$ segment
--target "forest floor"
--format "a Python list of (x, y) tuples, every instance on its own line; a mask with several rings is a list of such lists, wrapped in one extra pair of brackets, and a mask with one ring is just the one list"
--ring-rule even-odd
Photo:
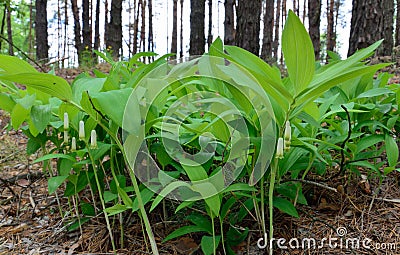
[[(395, 171), (381, 182), (377, 179), (366, 179), (367, 171), (360, 168), (361, 176), (343, 176), (322, 182), (325, 188), (310, 184), (304, 185), (304, 190), (308, 195), (308, 205), (297, 205), (300, 215), (298, 219), (276, 212), (275, 238), (285, 238), (287, 242), (298, 239), (300, 247), (292, 249), (276, 248), (275, 254), (400, 254), (400, 173)], [(62, 197), (62, 191), (58, 191), (58, 200), (55, 194), (48, 195), (46, 173), (42, 172), (41, 165), (32, 163), (38, 155), (27, 156), (25, 151), (27, 143), (27, 139), (20, 130), (7, 130), (6, 126), (9, 122), (9, 116), (0, 110), (0, 255), (7, 254), (112, 254), (105, 223), (99, 218), (94, 218), (81, 229), (68, 232), (64, 224), (70, 220), (68, 213), (62, 218), (59, 210), (68, 211), (68, 201)], [(163, 222), (160, 215), (156, 212), (149, 215), (161, 254), (201, 254), (199, 235), (194, 235), (163, 243), (162, 239), (182, 223), (175, 221)], [(135, 217), (124, 220), (124, 227), (126, 248), (118, 250), (118, 254), (150, 254), (144, 241), (140, 221)], [(235, 248), (236, 254), (267, 254), (267, 250), (257, 248), (257, 241), (261, 236), (253, 219), (247, 219), (250, 230), (248, 239)], [(316, 240), (318, 245), (324, 240), (324, 248), (301, 248), (301, 242), (306, 238)], [(359, 248), (350, 243), (346, 246), (346, 240), (359, 241)], [(332, 187), (340, 192), (333, 192), (325, 187)], [(342, 237), (337, 233), (338, 228), (344, 233)], [(332, 248), (326, 244), (332, 240)], [(115, 229), (115, 235), (118, 236), (119, 230)]]

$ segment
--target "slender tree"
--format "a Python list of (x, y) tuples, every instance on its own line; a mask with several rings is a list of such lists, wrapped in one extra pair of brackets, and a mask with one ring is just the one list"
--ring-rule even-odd
[(279, 37), (280, 25), (281, 4), (281, 0), (277, 0), (276, 9), (275, 28), (274, 38), (273, 47), (273, 54), (274, 60), (277, 60), (278, 58)]
[(154, 0), (148, 0), (148, 6), (149, 16), (148, 20), (149, 26), (148, 45), (148, 51), (154, 51), (153, 33), (153, 5), (152, 1)]
[(11, 15), (11, 2), (8, 1), (7, 6), (7, 18), (6, 16), (7, 22), (7, 31), (9, 47), (8, 50), (9, 55), (14, 55), (13, 44), (12, 28)]
[(393, 0), (383, 0), (379, 1), (369, 0), (353, 0), (351, 25), (348, 55), (353, 54), (358, 49), (364, 48), (376, 41), (381, 39), (385, 39), (382, 45), (377, 51), (377, 55), (391, 55), (393, 44), (393, 28), (394, 4)]
[[(327, 0), (327, 25), (326, 44), (326, 50), (329, 51), (333, 51), (334, 49), (335, 44), (334, 25), (334, 0)], [(327, 53), (326, 58), (327, 61), (329, 57)]]
[(81, 29), (79, 17), (79, 11), (78, 7), (77, 0), (71, 0), (72, 14), (73, 14), (74, 22), (74, 35), (75, 47), (77, 51), (78, 57), (78, 63), (81, 64), (82, 62), (82, 54), (83, 49), (81, 37)]
[(108, 24), (107, 25), (107, 33), (105, 34), (106, 48), (111, 49), (113, 54), (114, 58), (118, 58), (120, 55), (120, 50), (122, 50), (122, 1), (124, 0), (112, 0), (111, 3), (110, 20)]
[(142, 1), (141, 6), (141, 37), (140, 35), (141, 40), (140, 43), (142, 47), (141, 46), (143, 53), (146, 50), (145, 45), (145, 32), (146, 16), (145, 18), (146, 10), (146, 0), (140, 0)]
[(82, 33), (83, 45), (84, 49), (89, 50), (93, 49), (92, 48), (91, 30), (90, 25), (90, 10), (89, 6), (90, 6), (89, 0), (82, 0)]
[[(5, 18), (6, 18), (7, 10), (7, 4), (5, 1), (4, 5), (4, 9), (3, 12), (2, 21), (0, 29), (0, 36), (3, 37), (4, 37), (4, 29), (6, 21)], [(2, 38), (0, 38), (0, 51), (2, 48)]]
[(189, 55), (200, 55), (204, 53), (205, 49), (205, 0), (190, 0), (191, 7), (190, 20), (190, 44)]
[(173, 0), (173, 27), (172, 31), (171, 48), (171, 53), (176, 53), (177, 55), (177, 28), (178, 24), (177, 17), (177, 10), (178, 0)]
[(260, 18), (262, 6), (262, 0), (254, 0), (250, 1), (246, 0), (238, 0), (237, 13), (237, 21), (235, 43), (236, 45), (245, 49), (249, 51), (258, 56), (259, 55), (260, 45), (259, 41), (260, 33)]
[(321, 0), (308, 0), (308, 4), (309, 8), (308, 7), (309, 27), (309, 33), (313, 44), (316, 61), (320, 59), (320, 28), (321, 6)]
[(180, 0), (180, 15), (181, 13), (180, 18), (180, 56), (182, 59), (183, 55), (183, 50), (184, 52), (183, 47), (184, 49), (183, 40), (183, 8), (184, 0)]
[(208, 8), (209, 6), (208, 15), (208, 30), (207, 43), (209, 48), (212, 43), (213, 37), (212, 32), (212, 28), (213, 24), (212, 19), (212, 4), (213, 6), (212, 0), (208, 0)]
[(137, 53), (138, 43), (138, 35), (139, 31), (138, 26), (139, 26), (139, 22), (140, 6), (141, 2), (139, 0), (137, 7), (136, 4), (136, 0), (134, 2), (134, 16), (133, 33), (133, 54), (135, 54)]
[(273, 57), (272, 59), (273, 47), (273, 40), (274, 18), (274, 5), (275, 1), (273, 0), (267, 0), (265, 3), (264, 23), (263, 34), (263, 38), (261, 56), (262, 59), (270, 63), (272, 63)]
[(47, 0), (36, 0), (36, 14), (35, 18), (36, 40), (36, 58), (39, 60), (48, 60), (48, 52), (49, 48), (48, 41), (47, 18)]
[(395, 46), (399, 46), (400, 44), (400, 0), (396, 0), (397, 9), (396, 16), (396, 23), (395, 40)]
[(95, 17), (96, 15), (95, 26), (94, 43), (94, 47), (92, 47), (96, 50), (99, 50), (100, 46), (100, 0), (96, 0), (96, 8)]
[(225, 11), (224, 28), (224, 44), (227, 45), (233, 45), (235, 40), (235, 36), (234, 17), (234, 10), (235, 0), (225, 0), (224, 7)]

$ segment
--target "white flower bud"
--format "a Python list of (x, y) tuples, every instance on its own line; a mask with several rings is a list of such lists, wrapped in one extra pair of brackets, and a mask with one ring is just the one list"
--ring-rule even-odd
[(85, 132), (84, 123), (85, 122), (81, 121), (79, 123), (79, 139), (81, 140), (85, 140)]
[(71, 151), (73, 152), (76, 151), (76, 138), (74, 137), (72, 137), (71, 147)]
[(285, 141), (291, 141), (291, 126), (289, 121), (286, 121), (285, 130), (284, 135)]
[(68, 143), (69, 138), (68, 134), (68, 130), (64, 130), (64, 142), (65, 144)]
[(64, 114), (64, 130), (68, 130), (69, 128), (69, 119), (68, 114), (66, 111)]
[(281, 159), (283, 158), (284, 148), (284, 142), (283, 138), (279, 138), (277, 143), (277, 147), (276, 151), (275, 158)]
[(291, 126), (289, 121), (286, 121), (284, 136), (284, 149), (285, 151), (289, 151), (290, 150), (291, 140)]
[(92, 130), (91, 133), (90, 140), (91, 146), (90, 144), (91, 149), (96, 149), (97, 147), (97, 135), (95, 130)]

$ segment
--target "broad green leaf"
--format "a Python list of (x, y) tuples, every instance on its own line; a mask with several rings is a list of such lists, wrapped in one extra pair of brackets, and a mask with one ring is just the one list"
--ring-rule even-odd
[(391, 90), (387, 88), (376, 88), (367, 91), (359, 95), (357, 98), (367, 98), (374, 97), (378, 96), (385, 95), (393, 94), (394, 92)]
[(108, 215), (109, 216), (110, 216), (121, 213), (129, 209), (129, 207), (125, 205), (117, 204), (111, 207), (106, 208), (105, 211)]
[(14, 100), (12, 99), (10, 95), (6, 94), (4, 94), (0, 93), (0, 109), (2, 109), (10, 113), (16, 104)]
[(35, 126), (39, 133), (40, 133), (45, 130), (45, 129), (48, 125), (51, 117), (51, 106), (49, 105), (38, 105), (32, 107), (31, 110), (30, 114), (32, 122)]
[(64, 158), (75, 162), (76, 161), (75, 158), (69, 155), (63, 154), (48, 154), (44, 156), (37, 159), (33, 161), (33, 163), (37, 163), (43, 161), (51, 159), (62, 158)]
[(231, 185), (230, 185), (223, 191), (224, 193), (238, 191), (257, 191), (257, 189), (253, 186), (248, 185), (250, 184), (244, 183), (235, 183)]
[(298, 218), (299, 216), (297, 211), (293, 204), (289, 201), (285, 199), (278, 197), (274, 197), (273, 200), (273, 206), (277, 208), (283, 212), (288, 214), (294, 217)]
[(59, 186), (69, 177), (67, 176), (57, 176), (53, 177), (50, 177), (48, 180), (48, 190), (49, 194), (51, 194), (56, 191)]
[(207, 230), (200, 226), (195, 225), (191, 225), (189, 226), (185, 226), (178, 229), (169, 234), (162, 242), (164, 243), (165, 242), (178, 237), (184, 235), (191, 233), (202, 232), (207, 232)]
[(165, 197), (174, 190), (180, 187), (185, 187), (190, 188), (190, 185), (187, 183), (183, 181), (176, 181), (167, 185), (159, 194), (154, 200), (150, 209), (150, 213), (164, 198)]
[(377, 144), (377, 143), (381, 142), (385, 139), (383, 135), (370, 135), (364, 137), (358, 142), (356, 143), (357, 147), (356, 151), (355, 152), (356, 155), (366, 149)]
[[(99, 106), (99, 110), (106, 115), (120, 127), (122, 127), (122, 123), (124, 115), (125, 108), (128, 100), (132, 92), (132, 88), (125, 88), (127, 89), (115, 90), (91, 94), (94, 104)], [(132, 116), (132, 118), (136, 118), (139, 116)]]
[(298, 17), (290, 9), (288, 16), (282, 35), (282, 49), (290, 80), (291, 80), (294, 86), (295, 92), (296, 95), (305, 89), (313, 78), (315, 67), (315, 57), (312, 43), (308, 33)]
[(90, 204), (82, 201), (81, 204), (81, 209), (83, 214), (89, 216), (95, 216), (95, 210), (93, 206), (93, 205)]
[(49, 74), (43, 73), (19, 73), (14, 75), (8, 75), (0, 76), (0, 80), (4, 80), (19, 83), (24, 85), (29, 86), (42, 92), (58, 98), (65, 101), (70, 101), (72, 98), (72, 91), (70, 85), (63, 79), (57, 76)]
[(385, 144), (386, 152), (388, 160), (388, 163), (390, 167), (394, 167), (397, 165), (399, 156), (399, 149), (394, 138), (391, 135), (387, 134), (385, 136)]
[(73, 100), (76, 102), (80, 102), (82, 98), (82, 94), (86, 91), (88, 91), (90, 95), (91, 95), (100, 91), (101, 91), (104, 84), (105, 80), (104, 78), (81, 77), (81, 78), (75, 80), (72, 85), (73, 96)]
[[(210, 255), (214, 254), (214, 250), (217, 249), (221, 239), (221, 236), (219, 235), (217, 236), (203, 236), (201, 240), (201, 248), (204, 254), (205, 255)], [(214, 240), (215, 238), (215, 242), (214, 244)]]
[(36, 69), (26, 62), (22, 60), (17, 57), (5, 55), (0, 55), (0, 70), (0, 74), (5, 73), (8, 75), (12, 75), (22, 73), (35, 73), (39, 72)]
[(19, 129), (19, 128), (26, 119), (30, 117), (29, 116), (30, 109), (27, 109), (20, 104), (16, 104), (12, 111), (10, 115), (11, 117), (11, 122), (12, 126), (15, 130)]

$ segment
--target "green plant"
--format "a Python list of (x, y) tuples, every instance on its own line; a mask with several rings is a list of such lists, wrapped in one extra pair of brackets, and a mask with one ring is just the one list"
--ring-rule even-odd
[[(299, 180), (305, 179), (310, 170), (321, 175), (326, 174), (326, 166), (339, 165), (356, 173), (358, 166), (370, 167), (375, 173), (380, 173), (379, 167), (368, 163), (371, 158), (386, 153), (388, 162), (384, 175), (396, 169), (398, 148), (392, 135), (399, 127), (397, 114), (399, 97), (399, 85), (385, 86), (388, 76), (383, 74), (372, 84), (372, 75), (387, 64), (367, 66), (362, 61), (372, 55), (380, 41), (344, 60), (335, 57), (325, 66), (316, 65), (311, 40), (297, 16), (290, 10), (282, 37), (282, 45), (288, 76), (283, 78), (278, 68), (269, 65), (251, 53), (234, 46), (224, 46), (219, 38), (211, 46), (208, 53), (196, 59), (178, 64), (167, 62), (164, 56), (149, 64), (142, 63), (139, 58), (154, 57), (155, 53), (139, 53), (128, 61), (116, 62), (103, 53), (96, 53), (113, 67), (108, 75), (95, 70), (96, 78), (82, 74), (70, 85), (64, 80), (53, 75), (40, 73), (24, 62), (13, 57), (0, 56), (0, 107), (11, 113), (12, 125), (15, 129), (22, 125), (29, 138), (28, 152), (33, 153), (41, 147), (45, 155), (37, 160), (50, 166), (49, 159), (57, 158), (57, 171), (52, 171), (49, 180), (49, 192), (55, 192), (61, 185), (65, 186), (64, 194), (74, 205), (76, 221), (72, 222), (71, 229), (78, 227), (95, 215), (104, 215), (113, 242), (111, 217), (119, 217), (121, 232), (120, 247), (124, 243), (122, 221), (123, 212), (139, 212), (154, 254), (159, 252), (146, 214), (162, 203), (166, 204), (165, 196), (180, 201), (175, 211), (183, 214), (192, 224), (178, 229), (169, 234), (164, 241), (195, 232), (202, 233), (201, 248), (205, 254), (215, 254), (219, 248), (230, 254), (234, 254), (234, 247), (245, 239), (249, 230), (246, 226), (238, 228), (248, 216), (257, 221), (260, 233), (273, 239), (273, 213), (276, 208), (294, 217), (298, 216), (295, 204), (307, 204)], [(79, 193), (86, 188), (91, 192), (92, 204), (80, 200)], [(47, 141), (54, 143), (54, 149), (48, 150)], [(15, 83), (27, 85), (27, 90), (21, 89)], [(384, 141), (387, 148), (375, 144)], [(101, 209), (97, 209), (97, 196)]]

